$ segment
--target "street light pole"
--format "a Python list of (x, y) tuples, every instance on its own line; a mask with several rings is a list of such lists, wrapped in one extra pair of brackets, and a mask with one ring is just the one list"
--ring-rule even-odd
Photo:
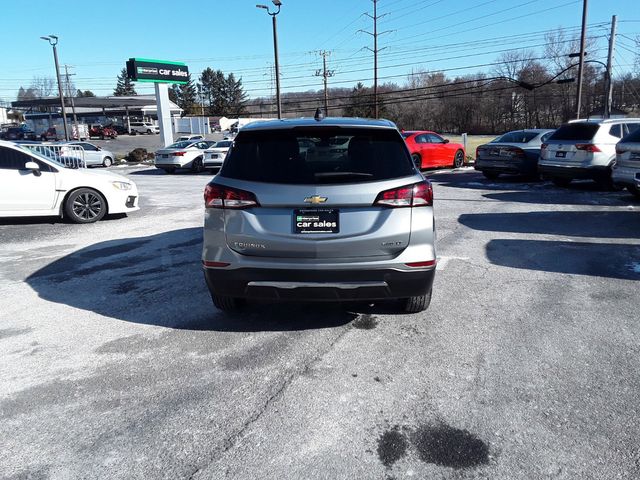
[(58, 88), (59, 95), (61, 104), (63, 124), (65, 140), (69, 141), (69, 136), (68, 132), (64, 98), (61, 80), (60, 76), (60, 72), (56, 46), (58, 42), (58, 37), (54, 35), (47, 36), (40, 37), (40, 38), (49, 42), (49, 43), (53, 48), (54, 61), (55, 65)]
[(280, 76), (279, 65), (278, 50), (277, 27), (277, 23), (276, 16), (280, 13), (280, 9), (282, 4), (280, 0), (272, 0), (273, 4), (278, 8), (273, 14), (266, 5), (256, 5), (257, 8), (265, 9), (272, 18), (273, 38), (274, 47), (275, 67), (276, 95), (276, 102), (278, 119), (282, 119), (280, 87)]
[(579, 119), (581, 114), (581, 107), (582, 85), (583, 81), (584, 59), (585, 54), (586, 32), (586, 28), (588, 5), (588, 0), (583, 0), (582, 24), (581, 29), (580, 51), (579, 60), (576, 99), (576, 119)]

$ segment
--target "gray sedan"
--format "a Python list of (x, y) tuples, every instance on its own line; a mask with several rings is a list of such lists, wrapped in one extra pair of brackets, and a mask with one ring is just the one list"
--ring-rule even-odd
[(532, 176), (538, 177), (538, 162), (540, 155), (541, 146), (554, 131), (549, 129), (526, 129), (508, 132), (488, 143), (477, 147), (476, 154), (475, 169), (481, 171), (488, 179), (495, 179), (501, 174), (512, 174)]

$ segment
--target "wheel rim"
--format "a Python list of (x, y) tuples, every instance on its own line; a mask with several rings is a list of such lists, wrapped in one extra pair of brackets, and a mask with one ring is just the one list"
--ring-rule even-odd
[(454, 161), (454, 167), (456, 168), (460, 168), (463, 164), (463, 157), (461, 152), (457, 152)]
[(90, 220), (95, 218), (102, 212), (102, 201), (97, 195), (89, 192), (85, 192), (76, 196), (73, 203), (73, 213), (79, 218), (86, 220)]
[(107, 157), (104, 161), (104, 165), (105, 167), (109, 167), (112, 163), (111, 159)]

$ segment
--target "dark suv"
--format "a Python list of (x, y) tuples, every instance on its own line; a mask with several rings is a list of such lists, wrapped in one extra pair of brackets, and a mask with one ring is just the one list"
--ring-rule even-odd
[(10, 127), (5, 130), (2, 134), (2, 139), (7, 140), (36, 140), (37, 138), (34, 131), (25, 126), (21, 126), (17, 127)]
[(363, 300), (370, 301), (400, 299), (405, 312), (420, 312), (429, 306), (436, 261), (432, 186), (415, 167), (405, 143), (396, 126), (389, 121), (341, 118), (258, 121), (242, 128), (235, 139), (221, 170), (206, 187), (203, 257), (206, 281), (216, 307), (225, 310), (234, 309), (242, 299), (325, 301)]

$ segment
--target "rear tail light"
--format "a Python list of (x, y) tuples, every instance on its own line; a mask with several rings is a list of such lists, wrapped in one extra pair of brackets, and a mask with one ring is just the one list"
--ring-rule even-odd
[(542, 144), (541, 145), (541, 150), (547, 149), (548, 148), (548, 144), (544, 143)]
[(509, 148), (505, 149), (506, 153), (511, 156), (525, 156), (525, 152), (521, 148), (515, 147), (507, 147)]
[(231, 264), (226, 262), (206, 261), (202, 261), (203, 265), (204, 266), (210, 268), (224, 268), (230, 265)]
[(205, 188), (204, 194), (205, 208), (238, 209), (249, 208), (259, 206), (256, 196), (251, 192), (215, 184), (208, 184)]
[(405, 264), (406, 266), (415, 268), (422, 267), (431, 267), (436, 265), (436, 261), (435, 259), (433, 260), (416, 262), (408, 263)]
[(379, 193), (374, 203), (376, 205), (390, 207), (412, 207), (429, 206), (433, 205), (433, 193), (431, 183), (425, 179), (425, 181), (410, 185), (384, 191)]
[(592, 144), (576, 144), (575, 146), (577, 150), (587, 151), (588, 152), (592, 153), (601, 152), (601, 151), (596, 145)]
[(616, 154), (621, 154), (625, 152), (625, 150), (619, 146), (616, 146), (615, 150), (616, 152)]
[(176, 156), (184, 156), (186, 152), (175, 152), (171, 155)]

